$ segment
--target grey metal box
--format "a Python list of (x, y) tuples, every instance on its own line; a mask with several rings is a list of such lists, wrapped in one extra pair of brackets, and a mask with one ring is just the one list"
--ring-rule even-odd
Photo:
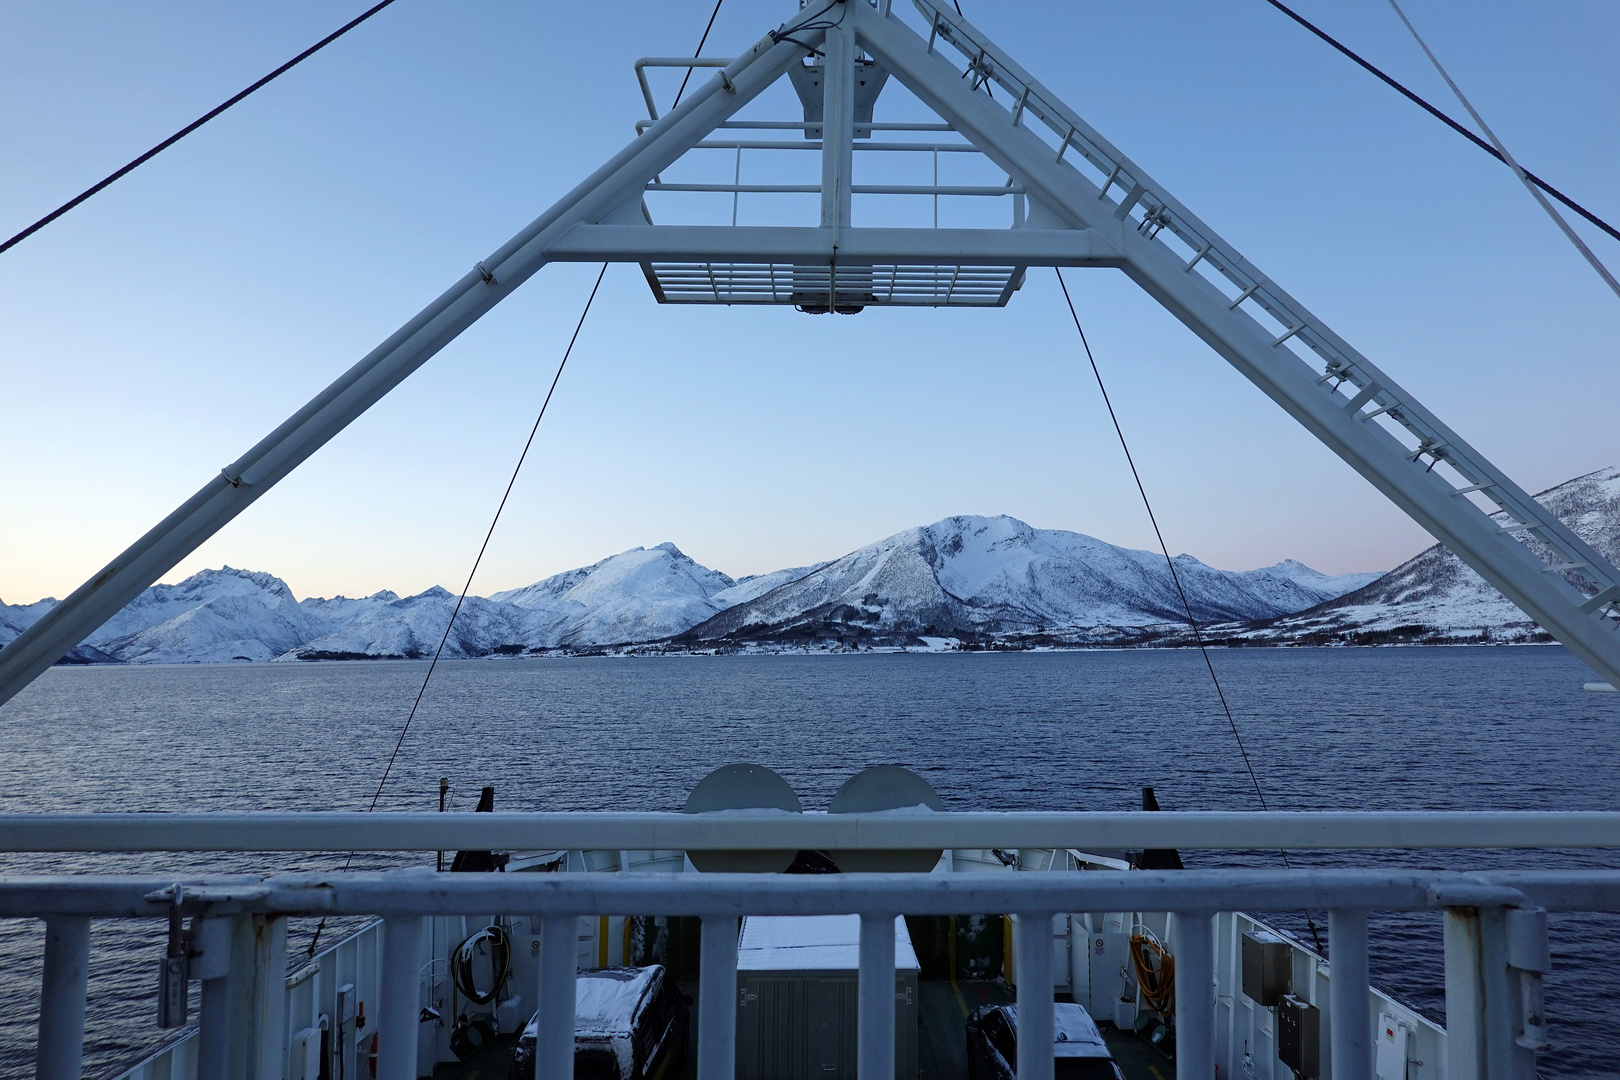
[[(858, 1024), (858, 916), (750, 917), (745, 920), (739, 944), (736, 1077), (740, 1080), (780, 1080), (803, 1077), (818, 1080), (856, 1080)], [(895, 1077), (899, 1080), (915, 1080), (918, 1074), (918, 963), (903, 920), (896, 920)]]
[(1277, 935), (1264, 931), (1255, 931), (1242, 934), (1241, 959), (1243, 993), (1257, 1004), (1268, 1007), (1276, 1005), (1281, 997), (1292, 991), (1292, 947), (1286, 940)]
[(1311, 1078), (1320, 1076), (1320, 1013), (1316, 1006), (1287, 994), (1278, 1001), (1278, 1058), (1300, 1077)]

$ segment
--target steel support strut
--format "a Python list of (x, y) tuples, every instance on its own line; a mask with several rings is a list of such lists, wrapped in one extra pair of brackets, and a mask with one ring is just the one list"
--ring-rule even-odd
[[(577, 225), (639, 213), (642, 191), (650, 180), (773, 82), (805, 54), (802, 46), (764, 38), (752, 47), (461, 279), (265, 438), (203, 486), (197, 493), (0, 651), (0, 704), (4, 703), (219, 530), (542, 267), (548, 242)], [(820, 31), (796, 35), (812, 46), (820, 42)]]
[[(1484, 578), (1613, 684), (1620, 687), (1620, 633), (1602, 611), (1610, 600), (1620, 604), (1620, 572), (1418, 402), (1261, 273), (945, 4), (919, 0), (940, 39), (952, 42), (985, 77), (999, 80), (1024, 107), (1022, 115), (1040, 117), (1069, 150), (1071, 143), (1109, 178), (1099, 188), (996, 100), (975, 92), (951, 63), (903, 23), (860, 4), (848, 5), (858, 42), (896, 78), (1018, 182), (1046, 218), (1100, 233), (1118, 249), (1124, 272), (1285, 410)], [(1530, 531), (1563, 562), (1549, 567), (1512, 534)], [(1495, 520), (1466, 497), (1471, 490), (1487, 496), (1520, 526)], [(1599, 589), (1589, 601), (1559, 574), (1573, 569)], [(1186, 260), (1158, 237), (1165, 230), (1189, 244), (1198, 257)], [(1239, 297), (1231, 299), (1194, 266), (1215, 267)], [(1314, 368), (1286, 346), (1293, 339), (1324, 360), (1326, 372)], [(1285, 327), (1281, 334), (1262, 325), (1243, 307), (1246, 302)], [(1434, 468), (1443, 461), (1469, 482), (1457, 487)], [(1382, 426), (1382, 415), (1417, 444), (1415, 451)]]

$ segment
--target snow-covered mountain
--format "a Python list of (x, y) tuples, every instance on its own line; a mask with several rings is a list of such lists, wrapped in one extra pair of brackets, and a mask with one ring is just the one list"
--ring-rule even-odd
[[(1260, 628), (1239, 632), (1255, 640), (1356, 641), (1476, 640), (1513, 641), (1549, 640), (1536, 624), (1445, 547), (1436, 544), (1371, 583), (1331, 601)], [(1608, 561), (1620, 563), (1620, 470), (1619, 466), (1602, 469), (1566, 482), (1535, 497)], [(1535, 546), (1540, 541), (1520, 539)], [(1494, 517), (1506, 524), (1504, 514)], [(1572, 584), (1583, 585), (1571, 575)]]
[[(860, 549), (723, 612), (685, 633), (681, 641), (891, 643), (925, 636), (987, 638), (1039, 634), (1062, 640), (1106, 640), (1134, 629), (1185, 622), (1185, 608), (1162, 554), (1118, 547), (1080, 533), (1038, 529), (1011, 517), (962, 516), (907, 530)], [(1309, 607), (1362, 585), (1374, 575), (1324, 576), (1294, 561), (1247, 572), (1217, 571), (1187, 554), (1176, 557), (1176, 575), (1199, 622), (1266, 619)]]
[[(1011, 517), (958, 517), (903, 532), (828, 563), (736, 579), (702, 566), (668, 543), (630, 551), (487, 598), (468, 596), (445, 643), (445, 656), (463, 657), (669, 642), (672, 649), (723, 641), (796, 643), (831, 637), (855, 643), (911, 642), (923, 635), (957, 636), (969, 640), (1114, 640), (1153, 626), (1182, 623), (1182, 604), (1161, 555), (1118, 548), (1082, 534), (1034, 528)], [(147, 590), (85, 641), (73, 660), (158, 663), (425, 657), (437, 648), (458, 597), (440, 586), (406, 598), (387, 590), (362, 598), (296, 598), (285, 582), (271, 574), (225, 567)], [(1184, 554), (1176, 558), (1177, 571), (1199, 621), (1268, 619), (1309, 608), (1364, 584), (1372, 575), (1324, 576), (1294, 561), (1247, 572), (1220, 571)], [(56, 605), (46, 599), (30, 605), (0, 606), (0, 646)]]
[(728, 575), (701, 566), (669, 542), (650, 549), (635, 548), (590, 566), (556, 575), (524, 588), (495, 593), (490, 600), (514, 605), (530, 613), (529, 633), (523, 639), (528, 645), (546, 648), (581, 647), (656, 640), (673, 636), (721, 611), (736, 600), (717, 601), (717, 597), (738, 585)]

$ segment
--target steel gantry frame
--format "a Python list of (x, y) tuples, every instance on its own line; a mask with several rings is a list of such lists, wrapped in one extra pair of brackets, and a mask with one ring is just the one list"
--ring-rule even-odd
[[(625, 262), (641, 264), (661, 301), (793, 304), (807, 310), (846, 311), (886, 301), (880, 283), (888, 275), (888, 302), (1005, 304), (1028, 267), (1118, 267), (1367, 480), (1613, 685), (1620, 685), (1620, 572), (1387, 375), (1258, 269), (962, 17), (936, 0), (913, 0), (927, 27), (926, 38), (890, 10), (890, 0), (834, 0), (823, 13), (801, 14), (720, 68), (672, 112), (648, 121), (635, 140), (495, 252), (0, 652), (0, 704), (12, 697), (548, 262)], [(645, 199), (668, 168), (720, 129), (750, 126), (732, 117), (789, 74), (805, 106), (805, 122), (788, 125), (820, 140), (820, 218), (817, 226), (674, 226), (653, 224)], [(877, 130), (952, 132), (1006, 173), (1015, 227), (1002, 229), (856, 227), (851, 210), (854, 194), (984, 194), (941, 187), (854, 185), (854, 143)], [(876, 91), (857, 93), (856, 68), (899, 82), (939, 116), (939, 125), (882, 125), (868, 116)], [(768, 189), (737, 182), (689, 187), (707, 191)], [(937, 284), (943, 272), (972, 285), (959, 294)], [(813, 53), (820, 77), (803, 77)]]

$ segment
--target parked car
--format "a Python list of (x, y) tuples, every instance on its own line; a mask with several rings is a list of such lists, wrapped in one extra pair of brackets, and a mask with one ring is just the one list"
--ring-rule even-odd
[[(668, 1080), (680, 1072), (688, 1053), (691, 1000), (683, 996), (662, 965), (619, 967), (578, 972), (576, 983), (575, 1080)], [(536, 1080), (536, 1051), (539, 1014), (524, 1029), (514, 1053), (509, 1080)]]
[[(1124, 1075), (1115, 1062), (1097, 1026), (1082, 1005), (1070, 1003), (1054, 1003), (1054, 1077), (1058, 1080), (1124, 1080)], [(987, 1005), (977, 1009), (966, 1023), (968, 1080), (1017, 1080), (1017, 1005)]]

